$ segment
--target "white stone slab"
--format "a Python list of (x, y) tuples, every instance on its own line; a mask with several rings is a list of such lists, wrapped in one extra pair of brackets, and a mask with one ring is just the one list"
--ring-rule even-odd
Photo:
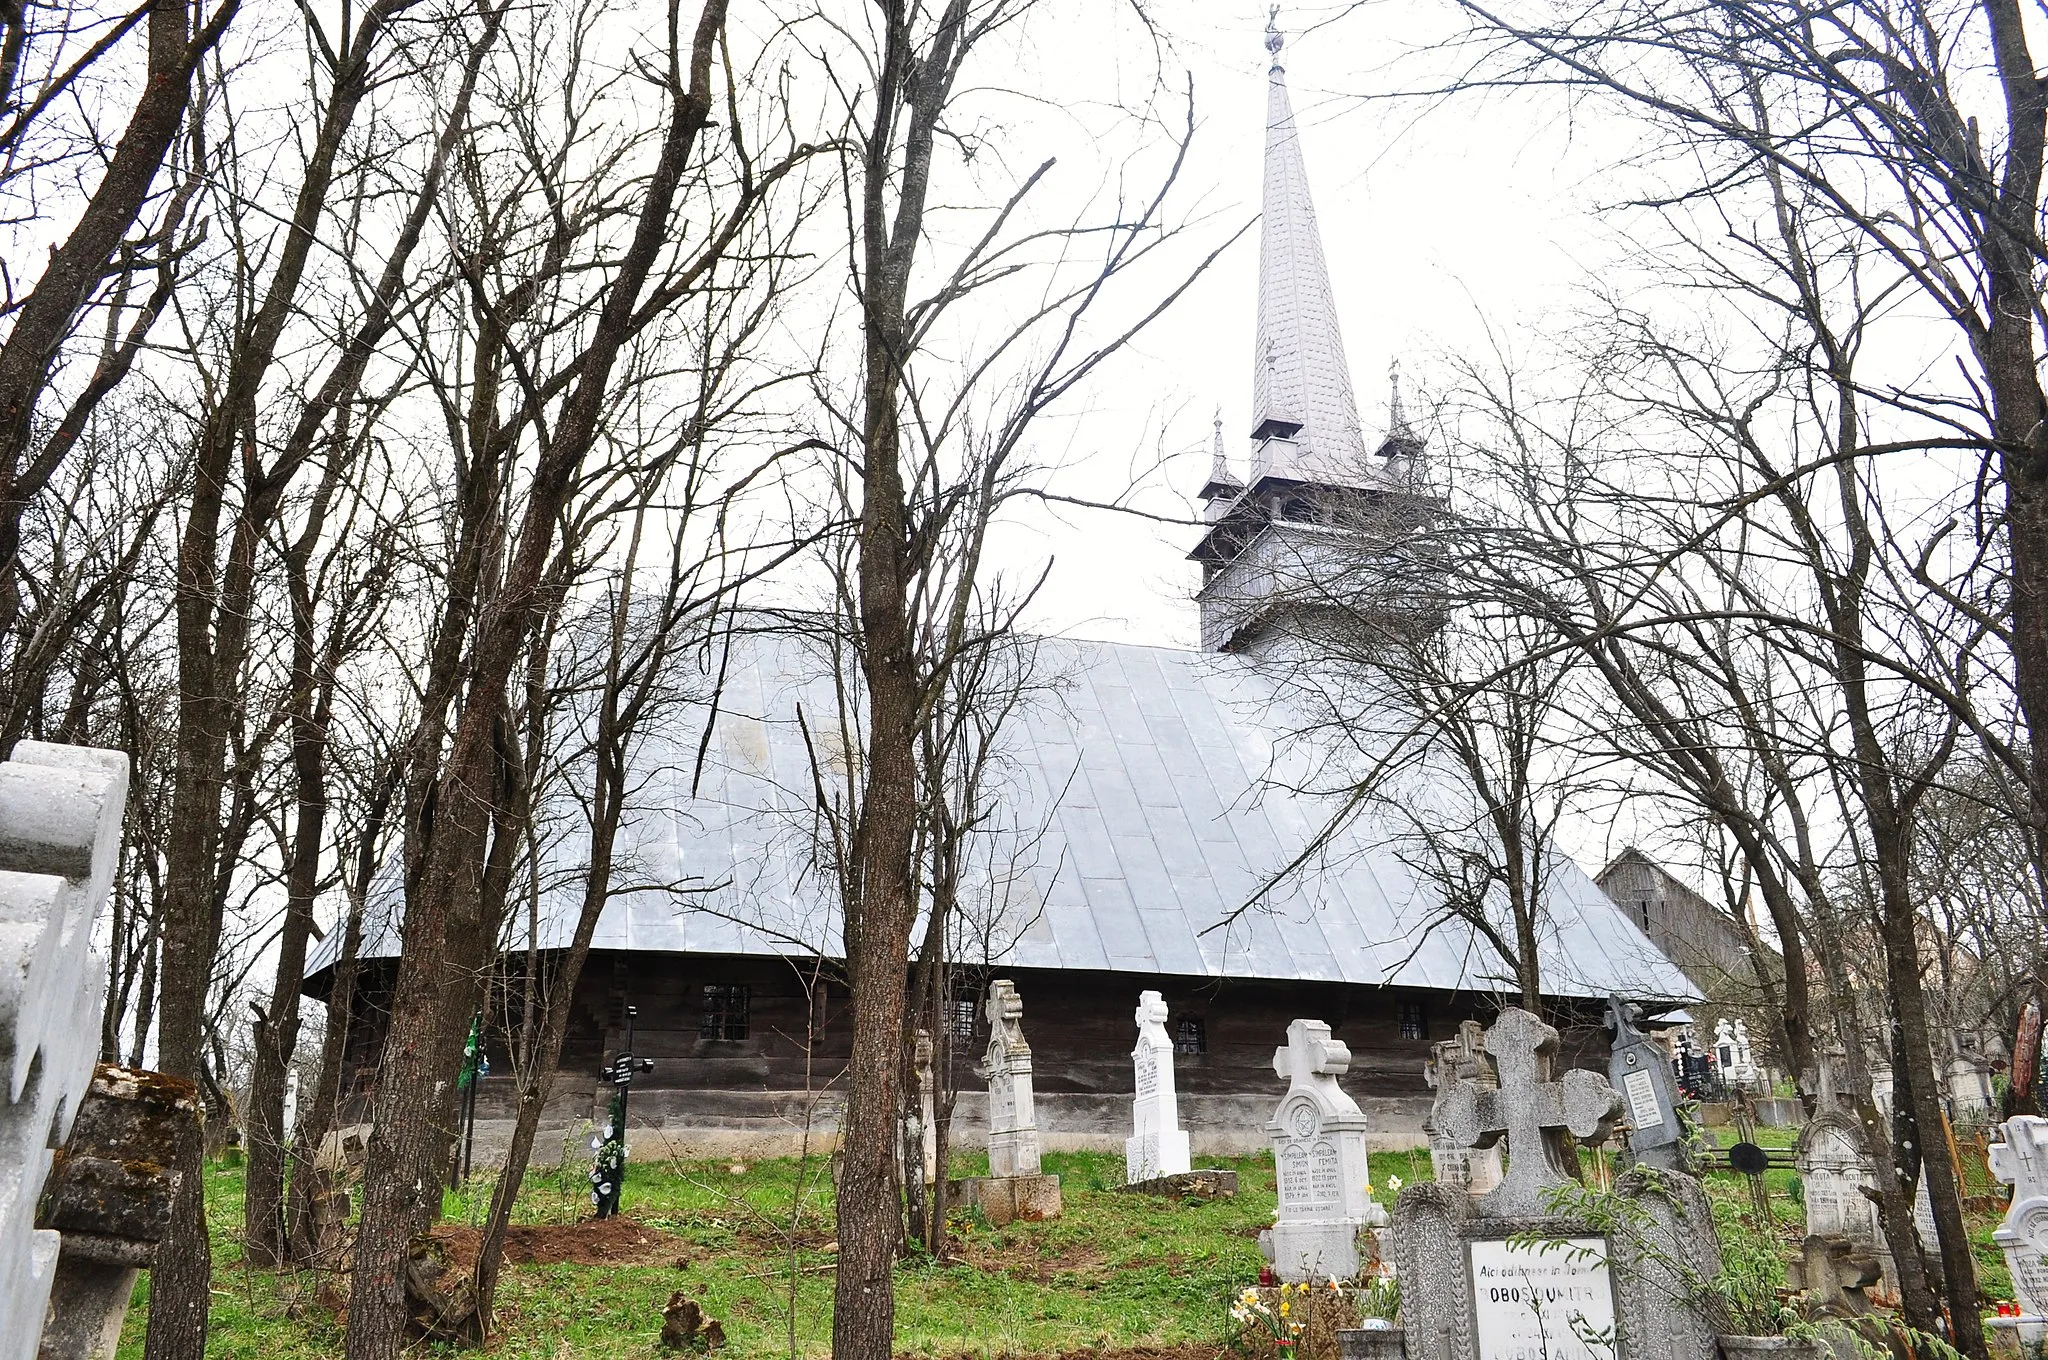
[(1494, 1239), (1474, 1240), (1469, 1247), (1477, 1360), (1614, 1360), (1616, 1307), (1605, 1238), (1578, 1237), (1533, 1244)]
[(1187, 1172), (1192, 1168), (1189, 1135), (1179, 1124), (1173, 1060), (1173, 1043), (1165, 1028), (1169, 1011), (1159, 991), (1142, 991), (1135, 1017), (1139, 1033), (1132, 1055), (1134, 1067), (1133, 1134), (1126, 1142), (1127, 1182), (1135, 1185), (1161, 1176)]

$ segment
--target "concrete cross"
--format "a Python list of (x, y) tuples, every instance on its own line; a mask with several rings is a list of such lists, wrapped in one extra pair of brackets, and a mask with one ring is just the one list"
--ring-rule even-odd
[(1456, 1038), (1432, 1044), (1432, 1057), (1425, 1065), (1425, 1081), (1432, 1089), (1450, 1090), (1460, 1078), (1474, 1079), (1487, 1086), (1495, 1085), (1485, 1052), (1483, 1026), (1469, 1018), (1460, 1022)]
[(2014, 1185), (2013, 1202), (2018, 1204), (2026, 1200), (2048, 1196), (2048, 1119), (2017, 1117), (2004, 1124), (2004, 1140), (1990, 1145), (1987, 1157), (1993, 1174), (2001, 1181)]
[(1169, 1016), (1169, 1009), (1160, 992), (1149, 990), (1142, 992), (1135, 1016), (1135, 1022), (1144, 1036), (1152, 1037), (1148, 1026), (1158, 1027), (1162, 1035), (1164, 1025)]
[(1290, 1087), (1305, 1086), (1334, 1085), (1335, 1078), (1348, 1070), (1350, 1059), (1348, 1045), (1332, 1038), (1329, 1026), (1321, 1021), (1297, 1019), (1289, 1024), (1287, 1045), (1275, 1049), (1273, 1064), (1276, 1075), (1288, 1081)]
[(1503, 1182), (1479, 1201), (1490, 1215), (1534, 1216), (1546, 1213), (1544, 1190), (1579, 1178), (1574, 1158), (1570, 1158), (1565, 1132), (1590, 1140), (1605, 1137), (1621, 1109), (1621, 1097), (1600, 1075), (1575, 1069), (1556, 1081), (1551, 1074), (1559, 1043), (1558, 1031), (1528, 1012), (1510, 1006), (1485, 1036), (1485, 1047), (1495, 1064), (1501, 1087), (1490, 1091), (1469, 1080), (1460, 1081), (1444, 1104), (1442, 1131), (1452, 1143), (1486, 1148), (1506, 1136), (1510, 1162)]

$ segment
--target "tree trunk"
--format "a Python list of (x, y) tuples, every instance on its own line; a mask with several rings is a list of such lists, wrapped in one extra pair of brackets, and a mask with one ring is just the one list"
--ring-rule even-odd
[[(273, 1267), (288, 1259), (284, 1200), (286, 1143), (292, 1132), (284, 1126), (286, 1088), (301, 1022), (300, 990), (312, 931), (327, 808), (326, 751), (333, 690), (333, 667), (316, 661), (311, 602), (302, 557), (292, 563), (294, 604), (292, 759), (297, 804), (276, 973), (268, 1007), (254, 1026), (250, 1098), (246, 1113), (247, 1147), (244, 1211), (244, 1257), (252, 1266)], [(311, 547), (304, 536), (299, 546)]]

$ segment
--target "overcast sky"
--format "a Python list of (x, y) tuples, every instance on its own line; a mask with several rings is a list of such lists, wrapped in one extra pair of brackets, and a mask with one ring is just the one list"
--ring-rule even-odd
[[(1408, 382), (1428, 383), (1443, 354), (1484, 352), (1493, 340), (1557, 323), (1578, 287), (1612, 257), (1610, 228), (1596, 209), (1615, 182), (1604, 174), (1628, 128), (1574, 126), (1530, 100), (1388, 101), (1388, 93), (1426, 85), (1438, 65), (1427, 44), (1455, 22), (1444, 0), (1385, 0), (1365, 5), (1291, 5), (1283, 8), (1284, 58), (1367, 440), (1384, 427), (1389, 359), (1400, 355)], [(1137, 503), (1157, 514), (1189, 514), (1207, 468), (1214, 416), (1220, 408), (1227, 450), (1242, 470), (1249, 447), (1251, 357), (1258, 251), (1255, 231), (1240, 242), (1089, 398), (1039, 430), (1040, 455), (1066, 458), (1065, 486), (1111, 495), (1164, 452), (1172, 459), (1147, 477)], [(1049, 632), (1180, 646), (1196, 645), (1195, 568), (1184, 559), (1197, 531), (1097, 513), (1037, 514), (1016, 519), (1002, 536), (999, 561), (1020, 573), (1054, 559), (1036, 621)], [(1173, 67), (1192, 75), (1200, 124), (1187, 178), (1215, 215), (1215, 233), (1258, 213), (1266, 99), (1265, 5), (1237, 0), (1181, 0), (1154, 8), (1174, 40)], [(1100, 99), (1107, 76), (1100, 61), (1053, 57), (1046, 69), (1056, 100)], [(1076, 58), (1094, 48), (1082, 34), (1065, 51)]]

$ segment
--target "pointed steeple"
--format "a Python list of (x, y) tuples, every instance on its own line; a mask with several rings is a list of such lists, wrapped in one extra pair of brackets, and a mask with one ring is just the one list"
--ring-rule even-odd
[(1414, 429), (1405, 414), (1402, 397), (1399, 358), (1390, 362), (1389, 375), (1390, 390), (1387, 432), (1376, 452), (1385, 460), (1389, 477), (1397, 481), (1415, 481), (1419, 473), (1418, 460), (1427, 443)]
[(1211, 470), (1199, 496), (1206, 504), (1205, 517), (1212, 520), (1219, 518), (1227, 510), (1229, 505), (1244, 489), (1244, 485), (1231, 469), (1225, 449), (1222, 415), (1219, 408), (1214, 420), (1214, 438)]
[(1257, 332), (1254, 362), (1254, 483), (1264, 474), (1340, 486), (1356, 486), (1372, 481), (1301, 148), (1280, 56), (1284, 38), (1277, 29), (1277, 4), (1270, 13), (1265, 42), (1270, 54)]

